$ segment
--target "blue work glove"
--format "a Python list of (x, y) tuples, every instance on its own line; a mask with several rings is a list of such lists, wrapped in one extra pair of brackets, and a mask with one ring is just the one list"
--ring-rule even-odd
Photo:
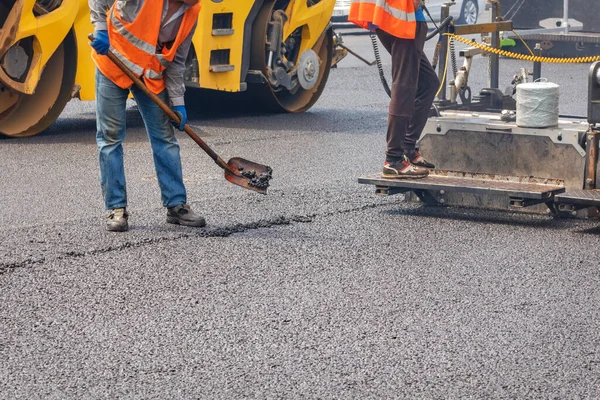
[(180, 122), (179, 123), (173, 120), (171, 122), (175, 128), (180, 129), (178, 130), (183, 131), (187, 121), (187, 114), (186, 109), (184, 105), (179, 105), (177, 106), (173, 106), (172, 109), (178, 116), (180, 118)]
[(90, 44), (94, 49), (98, 54), (103, 55), (107, 55), (110, 47), (109, 38), (107, 30), (100, 30), (95, 32), (94, 36), (94, 40)]

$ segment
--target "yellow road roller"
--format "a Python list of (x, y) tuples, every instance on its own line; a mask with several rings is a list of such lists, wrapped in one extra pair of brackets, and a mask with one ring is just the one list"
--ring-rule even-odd
[[(204, 97), (206, 93), (243, 92), (245, 100), (269, 111), (302, 112), (308, 109), (317, 101), (325, 86), (331, 66), (345, 56), (345, 50), (335, 49), (335, 37), (330, 21), (336, 0), (202, 0), (199, 22), (186, 65), (185, 81), (188, 87), (208, 90), (190, 91)], [(0, 134), (13, 137), (25, 137), (37, 134), (53, 123), (71, 99), (94, 100), (94, 78), (95, 70), (87, 37), (93, 30), (90, 20), (87, 0), (0, 0), (0, 124)]]

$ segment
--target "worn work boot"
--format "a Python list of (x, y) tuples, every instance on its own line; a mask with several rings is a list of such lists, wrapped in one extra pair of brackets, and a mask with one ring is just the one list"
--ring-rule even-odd
[(403, 179), (419, 178), (423, 178), (429, 175), (429, 171), (428, 169), (416, 166), (410, 163), (406, 156), (403, 160), (391, 163), (386, 161), (384, 164), (383, 171), (381, 175), (382, 178)]
[(182, 204), (168, 209), (167, 214), (167, 223), (176, 224), (187, 226), (198, 227), (203, 227), (207, 224), (204, 218), (194, 213), (191, 209), (188, 204)]
[(128, 214), (125, 208), (119, 208), (110, 210), (109, 214), (107, 218), (106, 228), (108, 231), (121, 232), (128, 231)]
[(425, 168), (434, 169), (435, 165), (427, 161), (417, 150), (407, 152), (407, 156), (411, 163), (412, 164), (416, 166)]

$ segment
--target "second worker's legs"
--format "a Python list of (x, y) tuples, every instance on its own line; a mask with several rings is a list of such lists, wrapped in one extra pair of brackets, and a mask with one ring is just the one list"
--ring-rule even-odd
[(415, 98), (417, 90), (421, 52), (418, 47), (416, 40), (398, 38), (378, 29), (377, 34), (383, 45), (392, 57), (392, 76), (391, 99), (389, 108), (387, 138), (386, 159), (381, 177), (397, 179), (402, 178), (419, 178), (427, 176), (428, 170), (412, 165), (406, 157), (404, 147), (410, 121), (415, 111)]
[(425, 126), (428, 118), (431, 107), (440, 84), (438, 76), (423, 51), (427, 29), (426, 23), (419, 23), (417, 26), (416, 44), (421, 51), (421, 55), (419, 59), (419, 64), (418, 85), (414, 101), (414, 112), (410, 120), (407, 133), (404, 144), (404, 150), (407, 152), (413, 152)]
[(405, 152), (404, 144), (410, 121), (415, 111), (415, 98), (418, 84), (421, 53), (416, 40), (398, 38), (378, 28), (377, 36), (392, 58), (392, 76), (391, 99), (389, 108), (386, 159), (389, 162), (397, 161), (403, 158)]

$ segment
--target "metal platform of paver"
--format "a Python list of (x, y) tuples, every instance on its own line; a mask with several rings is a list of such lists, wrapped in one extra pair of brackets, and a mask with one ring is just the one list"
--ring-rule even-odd
[(376, 193), (382, 195), (389, 195), (411, 191), (416, 193), (425, 191), (426, 192), (465, 192), (483, 195), (504, 195), (525, 202), (531, 200), (537, 203), (551, 201), (555, 195), (566, 192), (564, 186), (553, 180), (538, 179), (529, 177), (525, 178), (511, 177), (494, 175), (474, 174), (446, 171), (433, 171), (428, 177), (417, 179), (390, 179), (382, 178), (380, 174), (371, 174), (358, 178), (358, 182), (362, 184), (368, 184), (376, 186)]

